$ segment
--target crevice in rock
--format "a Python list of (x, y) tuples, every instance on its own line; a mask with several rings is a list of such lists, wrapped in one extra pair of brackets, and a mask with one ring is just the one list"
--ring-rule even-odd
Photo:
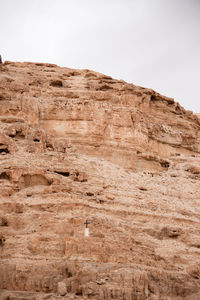
[(169, 168), (170, 164), (170, 163), (166, 161), (162, 161), (161, 163), (160, 161), (160, 165), (164, 168)]
[(1, 234), (0, 235), (0, 247), (4, 245), (5, 241), (5, 237)]
[(16, 130), (16, 133), (14, 134), (9, 134), (8, 136), (12, 138), (21, 139), (25, 139), (25, 135), (23, 134), (21, 130)]
[(6, 172), (2, 172), (0, 175), (0, 179), (6, 180), (10, 180), (10, 175)]
[(4, 144), (0, 144), (0, 154), (3, 153), (10, 153), (7, 146)]
[(143, 191), (147, 191), (147, 188), (145, 187), (141, 187), (143, 186), (139, 187), (138, 186), (139, 190)]
[(71, 271), (70, 271), (68, 267), (66, 267), (62, 270), (65, 272), (63, 272), (66, 277), (69, 278), (73, 277), (73, 275)]
[(94, 193), (90, 192), (86, 192), (86, 195), (89, 196), (94, 196)]
[(114, 88), (106, 84), (105, 84), (101, 86), (96, 89), (98, 92), (98, 90), (102, 91), (106, 91)]
[(80, 288), (75, 294), (78, 296), (82, 296), (82, 290)]
[(163, 99), (158, 95), (151, 95), (150, 102), (163, 101)]
[(156, 99), (155, 95), (151, 95), (150, 101), (153, 102), (159, 100), (157, 99)]
[(50, 82), (50, 86), (57, 87), (63, 87), (63, 84), (61, 80), (54, 80)]
[(47, 140), (46, 145), (47, 150), (53, 151), (54, 149), (53, 145), (49, 142)]
[(56, 173), (63, 176), (68, 177), (70, 176), (70, 172), (66, 171), (53, 171)]

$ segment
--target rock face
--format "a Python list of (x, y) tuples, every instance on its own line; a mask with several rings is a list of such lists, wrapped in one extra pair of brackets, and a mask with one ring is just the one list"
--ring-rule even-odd
[[(6, 62), (0, 65), (0, 246), (0, 299), (86, 299), (161, 300), (177, 299), (195, 300), (200, 299), (200, 211), (199, 207), (200, 171), (200, 117), (186, 110), (172, 99), (163, 96), (150, 89), (140, 87), (88, 70), (74, 70), (50, 64)], [(87, 218), (90, 222), (89, 227), (90, 233), (89, 237), (84, 237), (84, 223)]]

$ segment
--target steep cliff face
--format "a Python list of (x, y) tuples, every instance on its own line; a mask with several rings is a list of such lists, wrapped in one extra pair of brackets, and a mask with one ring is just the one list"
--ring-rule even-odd
[[(177, 103), (173, 99), (162, 96), (154, 91), (116, 80), (101, 74), (86, 70), (80, 71), (57, 67), (49, 64), (11, 63), (6, 63), (1, 73), (1, 115), (8, 118), (7, 122), (17, 121), (19, 130), (27, 131), (28, 136), (33, 148), (38, 151), (43, 151), (46, 145), (55, 150), (61, 147), (65, 148), (73, 146), (74, 150), (86, 154), (93, 155), (107, 159), (124, 167), (139, 171), (146, 167), (151, 168), (162, 169), (163, 165), (162, 160), (176, 154), (190, 153), (191, 151), (199, 153), (200, 149), (199, 118), (190, 112), (187, 112)], [(37, 138), (41, 144), (37, 145)]]
[[(186, 111), (172, 99), (163, 96), (150, 89), (146, 89), (88, 70), (75, 70), (50, 64), (5, 62), (0, 68), (0, 230), (0, 286), (2, 297), (12, 299), (55, 299), (141, 299), (200, 299), (200, 238), (199, 206), (200, 118), (191, 112)], [(90, 222), (90, 237), (84, 237), (84, 223), (87, 218)]]

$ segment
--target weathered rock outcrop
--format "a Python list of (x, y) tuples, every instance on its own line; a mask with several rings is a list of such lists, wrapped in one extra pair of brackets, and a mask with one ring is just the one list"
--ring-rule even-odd
[[(198, 116), (184, 109), (172, 99), (163, 96), (150, 89), (140, 87), (88, 70), (74, 70), (50, 64), (6, 62), (0, 66), (0, 248), (0, 298), (7, 299), (107, 299), (192, 300), (200, 298), (200, 214), (199, 206), (200, 150), (200, 120)], [(90, 237), (84, 237), (84, 223), (87, 218), (90, 222)]]

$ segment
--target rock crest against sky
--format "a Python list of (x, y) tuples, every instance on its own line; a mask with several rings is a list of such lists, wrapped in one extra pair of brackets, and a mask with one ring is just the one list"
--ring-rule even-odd
[(152, 88), (165, 95), (174, 98), (186, 108), (195, 112), (200, 112), (199, 90), (200, 66), (200, 0), (194, 0), (108, 0), (83, 0), (56, 0), (33, 0), (2, 0), (0, 24), (1, 30), (0, 50), (4, 60), (52, 62), (62, 66), (66, 66), (74, 68), (93, 69), (116, 78), (145, 87)]

